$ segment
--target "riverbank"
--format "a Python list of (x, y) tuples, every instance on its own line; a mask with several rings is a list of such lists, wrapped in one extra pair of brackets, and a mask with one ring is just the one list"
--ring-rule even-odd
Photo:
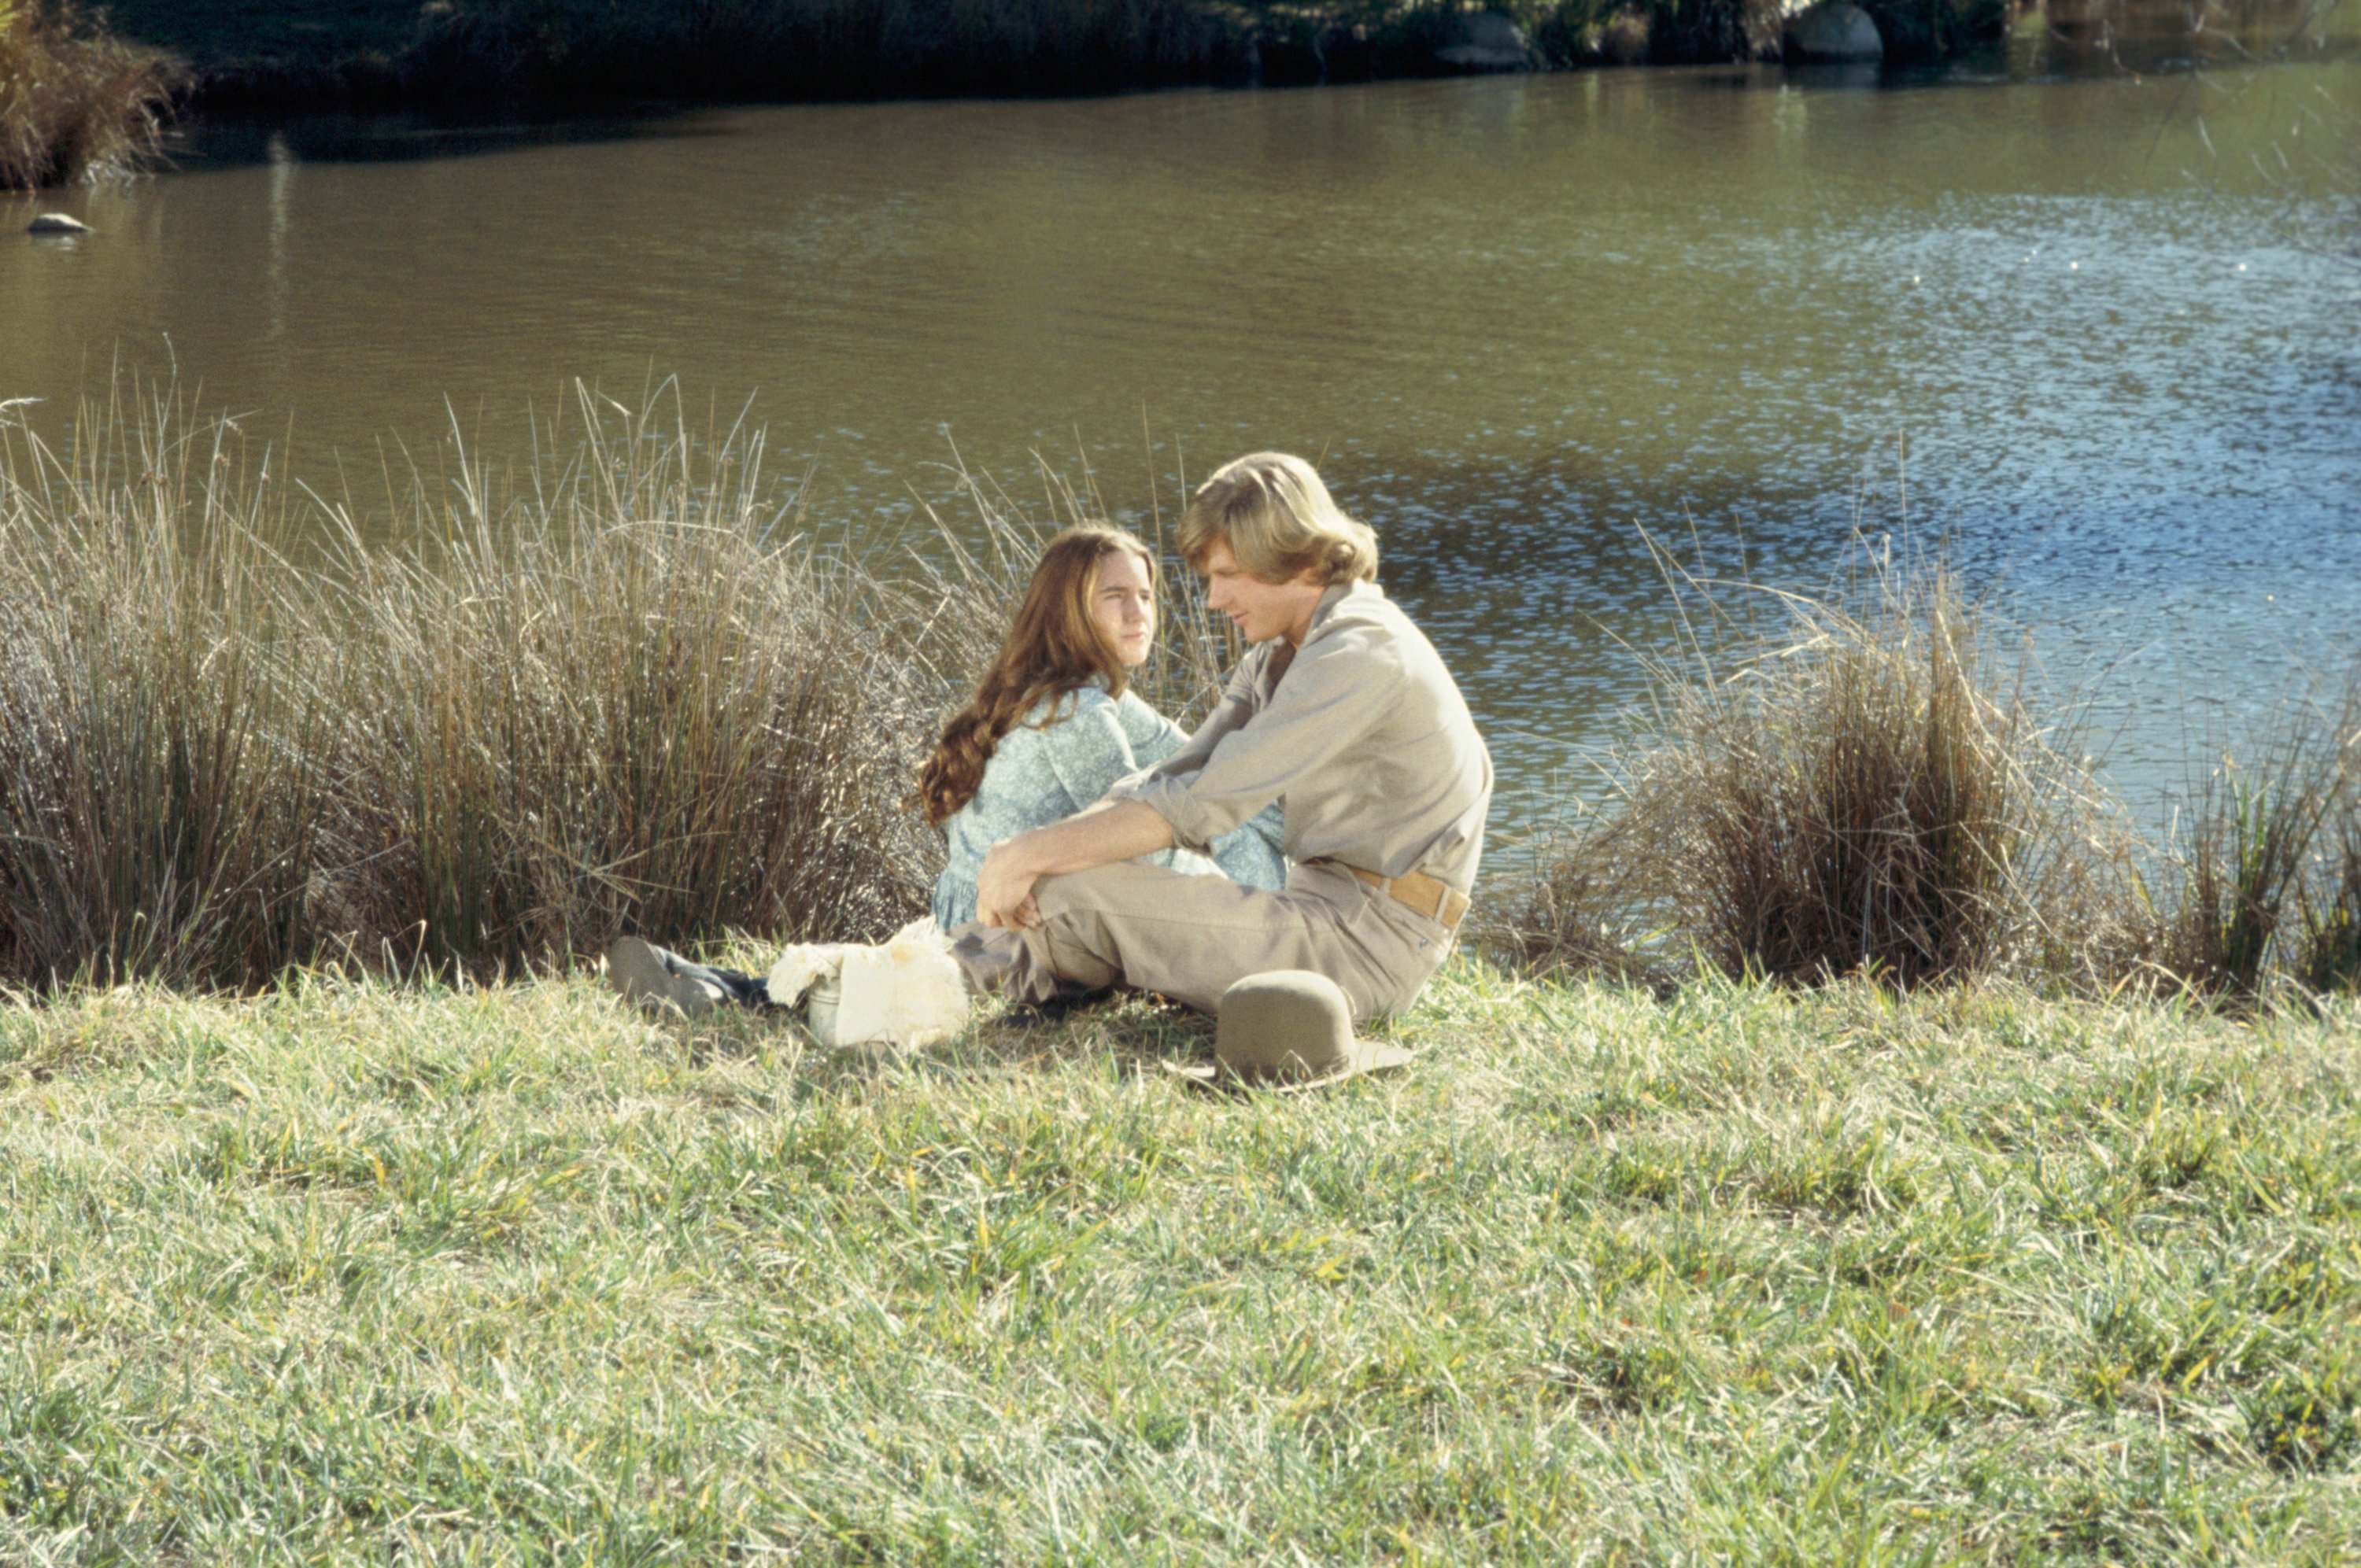
[[(191, 418), (173, 395), (121, 385), (54, 446), (13, 411), (0, 427), (0, 983), (41, 989), (127, 978), (251, 988), (324, 962), (434, 979), (564, 971), (628, 932), (682, 947), (738, 931), (773, 941), (877, 939), (926, 910), (943, 846), (906, 803), (918, 763), (990, 655), (1047, 531), (1110, 514), (1092, 488), (1030, 519), (986, 481), (967, 478), (973, 515), (888, 567), (826, 549), (764, 482), (761, 431), (695, 433), (674, 400), (631, 412), (578, 388), (575, 441), (555, 422), (523, 473), (459, 452), (449, 488), (415, 475), (384, 543), (368, 544), (344, 507), (289, 499), (232, 420)], [(1852, 973), (1910, 989), (1992, 977), (2089, 994), (2183, 989), (2246, 1005), (2361, 987), (2361, 670), (2290, 695), (2277, 729), (2223, 738), (2223, 762), (2158, 841), (2134, 831), (2081, 753), (2078, 707), (2036, 696), (2026, 654), (1997, 648), (1937, 559), (1914, 559), (1874, 550), (1850, 592), (1746, 596), (1661, 560), (1681, 625), (1723, 629), (1647, 661), (1648, 688), (1613, 752), (1610, 798), (1511, 851), (1496, 842), (1469, 931), (1524, 966), (1674, 986), (1701, 971), (1809, 985)], [(1162, 654), (1137, 683), (1158, 709), (1193, 724), (1241, 650), (1197, 601), (1165, 606)]]
[(1409, 1069), (1315, 1096), (1232, 1099), (1185, 1090), (1159, 1067), (1210, 1052), (1206, 1025), (1136, 1003), (1083, 1011), (1051, 1029), (992, 1025), (901, 1066), (826, 1056), (785, 1025), (652, 1025), (583, 977), (454, 992), (309, 975), (255, 1001), (129, 989), (0, 1004), (0, 1133), (13, 1194), (1, 1217), (0, 1557), (47, 1562), (247, 1558), (686, 1562), (781, 1553), (801, 1563), (1567, 1561), (2342, 1563), (2361, 1527), (2361, 1017), (2270, 1014), (2247, 1025), (2170, 1005), (2047, 1003), (1996, 990), (1900, 1003), (1863, 986), (1801, 995), (1708, 983), (1675, 996), (1519, 983), (1462, 960), (1389, 1033), (1422, 1054)]
[[(195, 100), (206, 107), (381, 106), (490, 96), (579, 104), (653, 99), (790, 100), (897, 96), (1070, 94), (1191, 83), (1279, 85), (1505, 69), (1562, 69), (1598, 63), (1688, 62), (1776, 57), (1781, 49), (1778, 0), (1510, 0), (1479, 11), (1439, 0), (1006, 0), (978, 6), (922, 6), (897, 0), (745, 0), (718, 7), (577, 0), (442, 0), (421, 8), (406, 0), (305, 1), (267, 8), (162, 0), (120, 0), (108, 13), (116, 30), (189, 61)], [(1890, 60), (1937, 59), (2005, 28), (2005, 0), (1868, 0)]]

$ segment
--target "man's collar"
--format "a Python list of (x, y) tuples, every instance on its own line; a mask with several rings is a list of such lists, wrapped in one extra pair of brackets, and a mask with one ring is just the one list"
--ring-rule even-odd
[(1349, 579), (1344, 582), (1331, 585), (1323, 591), (1307, 627), (1306, 641), (1312, 637), (1337, 607), (1357, 592), (1382, 598), (1382, 591), (1376, 584), (1356, 579)]

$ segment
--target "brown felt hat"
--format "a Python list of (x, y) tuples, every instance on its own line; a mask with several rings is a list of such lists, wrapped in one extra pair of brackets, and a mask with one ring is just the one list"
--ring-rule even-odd
[(1214, 1064), (1174, 1065), (1170, 1069), (1197, 1082), (1296, 1091), (1331, 1083), (1355, 1075), (1400, 1067), (1412, 1059), (1410, 1051), (1361, 1040), (1353, 1034), (1349, 1003), (1338, 984), (1323, 975), (1305, 970), (1277, 970), (1249, 976), (1231, 985), (1219, 1002)]

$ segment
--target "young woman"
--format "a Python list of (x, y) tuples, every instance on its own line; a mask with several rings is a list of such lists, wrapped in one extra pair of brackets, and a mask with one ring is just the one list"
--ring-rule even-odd
[[(950, 854), (932, 900), (934, 921), (945, 933), (975, 918), (977, 872), (992, 845), (1016, 833), (1059, 821), (1097, 802), (1114, 781), (1161, 761), (1182, 746), (1187, 735), (1127, 689), (1128, 676), (1154, 649), (1156, 569), (1144, 545), (1127, 532), (1074, 528), (1058, 535), (1044, 551), (1002, 647), (968, 706), (950, 719), (919, 777), (918, 798), (929, 821), (946, 829)], [(762, 1008), (774, 1006), (765, 978), (703, 966), (636, 938), (626, 937), (609, 948), (608, 981), (635, 1002), (667, 1002), (694, 1015), (728, 1002)], [(1213, 844), (1213, 859), (1173, 849), (1148, 858), (1157, 864), (1277, 891), (1286, 883), (1281, 806), (1276, 804)]]
[[(1128, 689), (1128, 677), (1154, 650), (1157, 566), (1143, 543), (1126, 532), (1078, 527), (1058, 534), (1044, 550), (1002, 647), (968, 705), (946, 723), (939, 743), (918, 774), (918, 800), (929, 823), (944, 828), (950, 851), (932, 901), (935, 921), (945, 931), (975, 919), (977, 872), (994, 842), (1090, 807), (1119, 778), (1159, 762), (1183, 745), (1187, 734)], [(1213, 859), (1174, 849), (1152, 856), (1154, 863), (1274, 890), (1286, 884), (1279, 808), (1276, 805), (1212, 845)]]

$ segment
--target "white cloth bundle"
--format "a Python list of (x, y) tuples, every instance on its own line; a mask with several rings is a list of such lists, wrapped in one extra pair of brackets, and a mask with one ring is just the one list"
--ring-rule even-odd
[[(949, 939), (929, 917), (908, 924), (884, 944), (820, 944), (789, 947), (780, 955), (767, 976), (768, 995), (774, 1003), (793, 1006), (809, 992), (816, 992), (806, 1019), (815, 1037), (827, 1046), (882, 1043), (914, 1049), (956, 1035), (965, 1025), (970, 1003), (963, 972), (950, 952)], [(830, 980), (836, 981), (834, 1009), (823, 1005)]]

